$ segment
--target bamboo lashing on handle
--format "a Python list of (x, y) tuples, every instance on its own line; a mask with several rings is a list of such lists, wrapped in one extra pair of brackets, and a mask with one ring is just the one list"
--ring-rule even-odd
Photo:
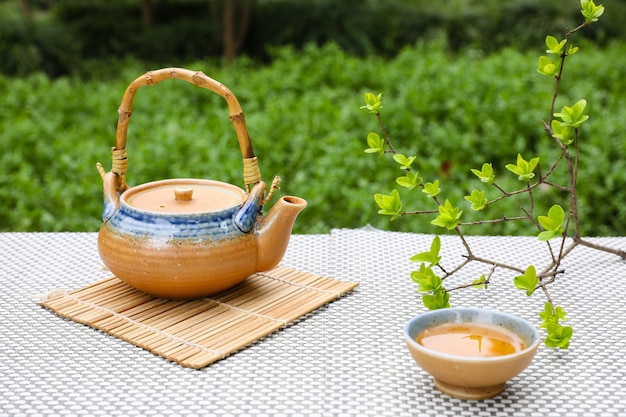
[(126, 182), (126, 172), (128, 164), (128, 159), (126, 149), (119, 149), (112, 148), (112, 172), (118, 175), (120, 181), (118, 185), (118, 191), (122, 192), (129, 188)]
[(258, 165), (258, 160), (257, 156), (252, 158), (243, 158), (243, 171), (244, 181), (247, 186), (258, 183), (261, 179), (260, 169)]

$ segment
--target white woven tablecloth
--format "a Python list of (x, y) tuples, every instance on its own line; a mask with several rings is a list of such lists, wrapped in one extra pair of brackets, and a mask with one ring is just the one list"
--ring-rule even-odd
[[(578, 246), (564, 261), (565, 275), (551, 287), (552, 297), (568, 311), (569, 323), (576, 331), (569, 351), (549, 350), (542, 345), (530, 368), (510, 382), (501, 396), (483, 401), (466, 401), (449, 398), (435, 390), (430, 377), (412, 361), (404, 344), (402, 330), (407, 320), (424, 310), (408, 273), (417, 266), (408, 260), (411, 255), (428, 249), (433, 236), (362, 230), (335, 230), (327, 235), (294, 235), (282, 265), (362, 284), (355, 291), (305, 316), (301, 320), (202, 370), (187, 369), (99, 331), (56, 316), (38, 305), (35, 298), (55, 289), (73, 290), (110, 276), (99, 260), (94, 233), (2, 233), (0, 242), (0, 416), (27, 415), (280, 416), (626, 416), (626, 262), (613, 255)], [(497, 272), (488, 291), (464, 290), (452, 293), (452, 306), (479, 306), (514, 313), (538, 325), (538, 313), (545, 301), (539, 293), (529, 299), (513, 286), (511, 273)], [(545, 258), (543, 245), (531, 237), (471, 237), (476, 253), (523, 266)], [(444, 259), (458, 259), (463, 252), (455, 236), (443, 236)], [(600, 238), (593, 241), (626, 249), (626, 238)], [(464, 281), (482, 271), (470, 270)]]

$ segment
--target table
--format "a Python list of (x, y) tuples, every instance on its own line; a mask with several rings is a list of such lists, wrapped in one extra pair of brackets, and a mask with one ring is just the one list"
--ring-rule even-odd
[[(447, 397), (434, 388), (431, 378), (412, 361), (404, 344), (402, 330), (408, 319), (424, 310), (409, 274), (417, 266), (407, 258), (429, 248), (432, 236), (412, 233), (384, 232), (367, 227), (355, 230), (338, 229), (324, 235), (293, 235), (282, 265), (341, 279), (361, 282), (355, 290), (229, 357), (201, 370), (187, 369), (104, 333), (59, 317), (38, 305), (37, 298), (55, 289), (73, 290), (110, 276), (98, 257), (95, 233), (0, 233), (0, 416), (16, 415), (287, 416), (626, 416), (626, 342), (626, 261), (610, 254), (583, 247), (576, 248), (563, 263), (566, 273), (551, 288), (552, 297), (568, 311), (568, 322), (576, 331), (569, 350), (551, 350), (542, 345), (530, 368), (509, 382), (502, 395), (485, 401), (465, 401)], [(476, 306), (507, 311), (540, 325), (538, 314), (545, 301), (541, 293), (529, 298), (513, 286), (511, 273), (498, 269), (488, 290), (467, 289), (452, 293), (452, 306)], [(469, 237), (473, 250), (523, 267), (546, 260), (543, 244), (533, 237)], [(443, 259), (458, 260), (463, 252), (457, 237), (445, 235), (441, 237)], [(590, 239), (608, 246), (626, 248), (625, 237)], [(481, 272), (472, 265), (458, 279), (466, 279)]]

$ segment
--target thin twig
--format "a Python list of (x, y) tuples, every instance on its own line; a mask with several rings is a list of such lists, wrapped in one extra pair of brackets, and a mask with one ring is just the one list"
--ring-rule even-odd
[(405, 211), (401, 213), (401, 216), (408, 215), (414, 215), (431, 214), (435, 214), (440, 212), (437, 210), (421, 210), (419, 211)]
[(444, 270), (446, 276), (442, 277), (442, 280), (446, 279), (448, 277), (453, 275), (467, 265), (467, 264), (472, 261), (470, 259), (466, 257), (466, 258), (461, 264), (457, 265), (454, 269), (449, 272), (448, 272)]
[(472, 226), (484, 224), (497, 223), (511, 221), (529, 220), (527, 216), (510, 217), (502, 216), (501, 218), (482, 220), (473, 221), (469, 222), (465, 222), (459, 223), (459, 226)]
[(614, 254), (620, 257), (624, 260), (626, 260), (626, 251), (618, 249), (614, 249), (606, 246), (596, 244), (584, 239), (580, 238), (575, 238), (576, 243), (590, 248)]
[(383, 133), (383, 137), (387, 146), (388, 146), (391, 152), (391, 153), (395, 154), (397, 153), (390, 140), (390, 138), (385, 125), (383, 122), (380, 112), (379, 111), (376, 115), (379, 122), (379, 124)]
[(485, 280), (477, 284), (477, 283), (466, 284), (455, 287), (450, 289), (446, 289), (447, 292), (455, 291), (455, 290), (472, 287), (479, 285), (489, 285), (492, 276), (497, 266), (497, 265), (494, 264)]
[(525, 270), (519, 268), (514, 266), (503, 263), (490, 260), (485, 258), (479, 257), (473, 255), (471, 256), (467, 256), (468, 261), (474, 261), (482, 263), (496, 266), (507, 269), (524, 274)]

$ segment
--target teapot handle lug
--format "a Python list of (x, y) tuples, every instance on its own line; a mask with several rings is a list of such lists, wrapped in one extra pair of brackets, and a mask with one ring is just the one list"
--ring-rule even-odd
[(102, 221), (105, 223), (116, 213), (119, 207), (119, 192), (117, 191), (118, 177), (114, 172), (108, 172), (102, 176), (103, 184), (103, 200), (104, 198), (103, 206)]
[(263, 181), (259, 181), (252, 189), (242, 207), (234, 216), (234, 223), (242, 232), (247, 233), (253, 229), (257, 220), (257, 216), (262, 212), (265, 193), (266, 185)]

